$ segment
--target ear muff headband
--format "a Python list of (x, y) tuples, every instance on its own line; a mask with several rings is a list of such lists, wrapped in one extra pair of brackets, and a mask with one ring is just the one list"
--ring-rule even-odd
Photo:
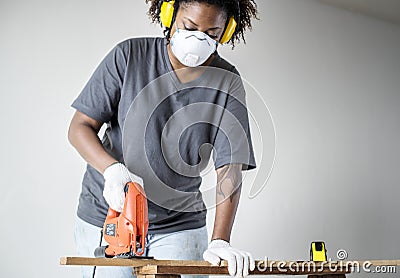
[[(162, 24), (167, 28), (171, 28), (172, 22), (174, 15), (174, 10), (175, 0), (170, 0), (172, 1), (163, 1), (163, 2), (160, 9), (160, 19)], [(219, 44), (223, 44), (229, 42), (229, 41), (232, 37), (236, 29), (237, 25), (237, 23), (233, 16), (229, 19), (229, 20), (228, 24), (222, 37)]]

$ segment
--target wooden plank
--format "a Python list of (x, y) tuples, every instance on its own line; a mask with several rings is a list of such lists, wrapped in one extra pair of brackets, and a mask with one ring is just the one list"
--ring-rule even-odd
[[(229, 275), (228, 269), (227, 267), (209, 266), (174, 266), (150, 265), (141, 267), (136, 270), (139, 275), (145, 275), (172, 274), (195, 275)], [(250, 275), (299, 275), (322, 274), (344, 274), (352, 272), (350, 269), (346, 270), (346, 269), (335, 271), (328, 269), (330, 268), (300, 269), (302, 268), (297, 269), (288, 266), (284, 267), (274, 267), (262, 269), (256, 269), (250, 272)]]
[[(73, 257), (63, 257), (59, 259), (61, 265), (74, 265), (97, 266), (125, 266), (138, 267), (150, 265), (171, 266), (206, 266), (211, 267), (212, 265), (205, 261), (166, 260), (146, 259), (128, 259), (106, 258)], [(360, 265), (361, 267), (365, 264), (369, 263), (370, 266), (400, 266), (400, 260), (380, 260), (358, 261), (349, 261), (327, 262), (291, 261), (267, 260), (269, 261), (256, 261), (256, 267), (266, 268), (277, 266), (278, 262), (281, 265), (289, 265), (292, 263), (314, 263), (316, 267), (322, 267), (326, 268), (343, 265)], [(223, 260), (220, 266), (221, 267), (227, 266), (227, 262)]]
[(318, 276), (320, 275), (309, 275), (308, 278), (346, 278), (346, 275), (342, 274), (344, 275), (338, 274), (340, 275), (329, 274), (331, 275)]
[[(177, 278), (178, 275), (184, 274), (191, 275), (228, 275), (227, 261), (223, 261), (221, 266), (213, 266), (209, 263), (205, 261), (191, 261), (169, 260), (141, 259), (94, 258), (72, 257), (65, 257), (60, 259), (60, 265), (67, 265), (104, 266), (125, 266), (134, 268), (137, 274), (147, 276), (142, 278)], [(350, 273), (357, 269), (361, 269), (365, 266), (369, 267), (378, 266), (400, 266), (400, 260), (381, 260), (359, 261), (320, 262), (298, 261), (270, 261), (256, 261), (256, 269), (249, 274), (254, 275), (309, 275), (309, 277), (329, 277), (342, 278), (344, 274)], [(158, 277), (158, 275), (175, 275), (176, 277)]]
[[(359, 262), (361, 266), (365, 263), (371, 263), (371, 266), (400, 266), (400, 260), (371, 260), (369, 261), (358, 261)], [(357, 261), (353, 261), (356, 262), (358, 262)]]
[(70, 265), (91, 266), (124, 266), (137, 267), (147, 265), (149, 264), (143, 260), (138, 261), (134, 260), (123, 259), (105, 258), (96, 258), (76, 257), (64, 257), (60, 259), (60, 264), (63, 265)]
[(182, 277), (179, 275), (175, 275), (167, 274), (161, 275), (161, 274), (159, 275), (137, 275), (137, 278), (178, 278)]
[[(195, 261), (167, 260), (145, 259), (129, 259), (107, 258), (100, 258), (78, 257), (63, 257), (59, 259), (61, 265), (70, 265), (93, 266), (123, 266), (138, 267), (150, 265), (156, 265), (179, 266), (211, 266), (211, 264), (205, 261)], [(223, 260), (221, 266), (227, 266), (227, 262)]]

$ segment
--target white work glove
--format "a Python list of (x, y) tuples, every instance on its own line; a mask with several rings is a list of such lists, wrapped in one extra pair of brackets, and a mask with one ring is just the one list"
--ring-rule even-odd
[(207, 250), (203, 254), (203, 258), (207, 261), (213, 265), (219, 265), (222, 260), (227, 260), (228, 264), (228, 271), (231, 276), (242, 277), (246, 277), (249, 273), (249, 268), (252, 272), (255, 268), (255, 262), (251, 254), (237, 249), (230, 246), (229, 242), (220, 239), (216, 239), (211, 241), (209, 245)]
[(103, 195), (109, 206), (111, 208), (116, 211), (122, 212), (125, 199), (125, 195), (124, 188), (128, 182), (134, 182), (138, 183), (143, 187), (143, 180), (139, 177), (129, 171), (123, 164), (119, 163), (114, 163), (106, 168), (103, 174), (105, 181)]

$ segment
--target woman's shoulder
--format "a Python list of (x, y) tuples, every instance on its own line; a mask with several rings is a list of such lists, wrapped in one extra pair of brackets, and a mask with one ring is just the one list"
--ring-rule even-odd
[(112, 51), (116, 57), (121, 57), (124, 62), (135, 63), (140, 62), (144, 59), (150, 59), (154, 60), (156, 56), (163, 55), (164, 51), (163, 49), (165, 46), (165, 39), (162, 37), (135, 37), (126, 39), (120, 42), (115, 45)]
[(213, 61), (212, 65), (215, 67), (223, 69), (229, 71), (238, 75), (240, 75), (236, 67), (231, 63), (227, 60), (222, 57), (218, 54), (217, 54), (214, 61)]
[(164, 43), (165, 38), (161, 37), (132, 37), (134, 38), (129, 38), (122, 41), (118, 43), (116, 47), (119, 48), (123, 49), (134, 48), (140, 47), (142, 49), (149, 48), (162, 47)]

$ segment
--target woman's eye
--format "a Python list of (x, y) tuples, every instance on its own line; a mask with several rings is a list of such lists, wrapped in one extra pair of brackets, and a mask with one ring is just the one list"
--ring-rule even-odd
[[(185, 25), (184, 24), (184, 29), (188, 31), (197, 31), (197, 29), (195, 28), (188, 27)], [(213, 39), (217, 39), (218, 37), (219, 36), (213, 35), (206, 33), (209, 37)]]

